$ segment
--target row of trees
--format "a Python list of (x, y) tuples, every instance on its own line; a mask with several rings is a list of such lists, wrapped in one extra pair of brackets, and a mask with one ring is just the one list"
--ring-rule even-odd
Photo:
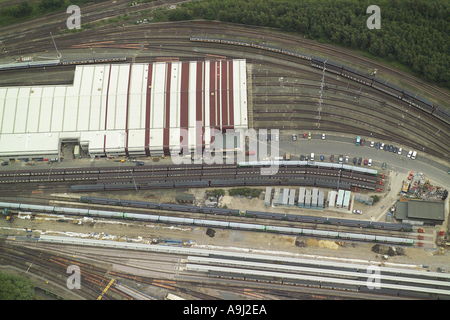
[(363, 51), (390, 61), (396, 61), (408, 67), (418, 76), (446, 87), (450, 89), (450, 5), (449, 1), (405, 0), (382, 0), (377, 3), (381, 11), (381, 29), (368, 29), (366, 23), (370, 15), (365, 12), (373, 1), (363, 0), (306, 0), (302, 1), (294, 0), (203, 0), (184, 4), (175, 10), (161, 11), (156, 13), (156, 21), (166, 20), (175, 21), (198, 19), (218, 20), (228, 22), (277, 28), (301, 33), (311, 39), (332, 43)]
[(51, 12), (56, 11), (66, 10), (69, 5), (79, 5), (84, 4), (88, 2), (100, 2), (103, 0), (41, 0), (38, 2), (34, 2), (30, 3), (26, 1), (24, 1), (17, 5), (7, 7), (0, 12), (1, 15), (7, 16), (19, 19), (28, 17), (32, 15), (36, 15), (37, 16)]

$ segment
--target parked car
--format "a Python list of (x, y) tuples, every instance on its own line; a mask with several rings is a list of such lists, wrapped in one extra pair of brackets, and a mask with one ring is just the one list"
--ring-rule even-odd
[(407, 157), (411, 157), (412, 153), (412, 149), (411, 151), (410, 149), (407, 155)]
[(393, 145), (390, 145), (389, 148), (389, 152), (393, 152)]
[(8, 165), (9, 163), (5, 161), (6, 162), (2, 162), (1, 165), (4, 166)]
[(386, 144), (384, 147), (384, 150), (387, 151), (389, 150), (389, 145)]
[(342, 164), (343, 162), (343, 155), (340, 155), (339, 158), (339, 164)]
[(364, 165), (367, 165), (368, 163), (368, 159), (365, 159), (364, 161)]
[(371, 141), (370, 143), (370, 147), (374, 147), (374, 141)]
[(368, 166), (370, 167), (372, 164), (372, 159), (368, 159)]
[(306, 138), (306, 133), (304, 133), (303, 136), (303, 138)]
[(334, 162), (334, 155), (331, 155), (330, 157), (330, 161), (333, 162)]
[(353, 162), (356, 166), (357, 161), (357, 157), (354, 157), (353, 160)]
[(305, 155), (305, 161), (306, 161), (310, 160), (308, 159), (308, 155)]
[(402, 153), (402, 148), (399, 148), (398, 151), (398, 155), (401, 155)]
[(322, 134), (322, 140), (325, 140), (325, 134)]
[(140, 166), (146, 164), (143, 162), (138, 162), (137, 161), (136, 166)]
[(294, 133), (292, 136), (292, 140), (295, 141), (297, 140), (297, 137)]
[(348, 164), (349, 160), (349, 156), (346, 156), (345, 159), (345, 163)]
[(376, 147), (375, 145), (376, 149), (380, 149), (380, 142), (377, 142)]
[(416, 157), (417, 153), (418, 152), (414, 151), (411, 156), (411, 160), (412, 158), (414, 160)]
[(396, 146), (395, 148), (394, 146), (393, 153), (397, 153), (398, 152), (398, 148)]
[(320, 160), (323, 161), (324, 159), (324, 155), (321, 155)]
[(362, 161), (362, 160), (361, 156), (358, 160), (358, 165), (361, 165)]
[(304, 161), (305, 158), (303, 154), (300, 156), (300, 161)]
[(365, 140), (366, 139), (362, 138), (360, 144), (362, 146), (364, 146), (365, 142)]
[(383, 170), (387, 169), (386, 168), (386, 162), (383, 162), (382, 167)]
[(362, 212), (363, 211), (357, 210), (353, 210), (353, 213), (358, 214), (360, 214), (361, 216)]
[(311, 132), (309, 132), (308, 134), (308, 138), (310, 141), (311, 137)]
[(380, 148), (380, 150), (384, 149), (385, 145), (384, 143), (381, 143)]

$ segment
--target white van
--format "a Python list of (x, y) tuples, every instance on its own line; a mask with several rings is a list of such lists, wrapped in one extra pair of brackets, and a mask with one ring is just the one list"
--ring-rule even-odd
[(310, 160), (310, 161), (314, 161), (314, 153), (311, 153)]
[(417, 153), (418, 152), (414, 151), (411, 156), (411, 160), (412, 158), (414, 160), (416, 157)]

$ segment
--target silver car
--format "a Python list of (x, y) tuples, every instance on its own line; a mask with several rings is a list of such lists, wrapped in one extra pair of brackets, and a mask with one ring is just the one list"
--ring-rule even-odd
[(346, 156), (345, 159), (345, 163), (347, 164), (349, 160), (349, 156)]

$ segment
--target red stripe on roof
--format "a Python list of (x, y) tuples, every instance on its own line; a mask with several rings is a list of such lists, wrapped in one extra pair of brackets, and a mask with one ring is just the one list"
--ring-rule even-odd
[(221, 61), (221, 89), (222, 105), (221, 103), (222, 111), (222, 131), (224, 132), (228, 127), (228, 100), (227, 87), (228, 83), (227, 78), (227, 61)]
[(216, 125), (215, 118), (215, 102), (216, 97), (215, 86), (216, 80), (215, 76), (216, 72), (216, 66), (215, 62), (211, 61), (210, 64), (210, 98), (209, 96), (210, 102), (210, 127), (212, 128)]
[(183, 152), (189, 152), (188, 147), (188, 138), (189, 116), (189, 78), (190, 62), (183, 62), (181, 68), (181, 91), (180, 122), (180, 127), (184, 132), (183, 134), (184, 138), (181, 142), (182, 136), (180, 131), (180, 140), (182, 148), (184, 148)]
[(167, 75), (166, 79), (165, 98), (165, 123), (163, 131), (163, 150), (165, 155), (170, 155), (169, 146), (169, 141), (170, 119), (170, 97), (171, 75), (171, 71), (172, 63), (168, 61), (167, 66)]
[(216, 113), (217, 117), (216, 128), (221, 129), (221, 104), (220, 79), (220, 62), (216, 62), (218, 63), (215, 63), (216, 67), (215, 69), (216, 85), (216, 90), (215, 90), (217, 97)]
[(233, 74), (233, 61), (229, 61), (229, 86), (228, 90), (229, 102), (229, 113), (230, 117), (229, 120), (229, 124), (231, 129), (234, 129), (234, 103)]
[[(105, 125), (104, 129), (107, 130), (107, 118), (108, 106), (109, 94), (110, 82), (112, 65), (109, 65), (109, 71), (107, 88), (106, 99), (105, 116)], [(106, 134), (104, 134), (104, 153), (106, 157)]]
[(125, 127), (126, 135), (126, 143), (125, 150), (126, 156), (129, 156), (128, 150), (128, 146), (129, 134), (128, 126), (129, 116), (128, 118), (129, 110), (129, 102), (130, 94), (131, 80), (132, 62), (130, 65), (129, 74), (128, 87), (127, 92), (127, 96), (126, 115)]
[(151, 100), (152, 73), (153, 67), (153, 63), (150, 63), (148, 66), (147, 86), (146, 107), (145, 129), (145, 151), (147, 156), (150, 156), (149, 146), (150, 122)]
[[(204, 89), (203, 84), (204, 86), (204, 75), (203, 68), (204, 62), (197, 62), (196, 89), (196, 142), (197, 153), (201, 153), (200, 146), (204, 149), (204, 132), (203, 115), (204, 105), (203, 101)], [(197, 127), (200, 122), (201, 127)]]

